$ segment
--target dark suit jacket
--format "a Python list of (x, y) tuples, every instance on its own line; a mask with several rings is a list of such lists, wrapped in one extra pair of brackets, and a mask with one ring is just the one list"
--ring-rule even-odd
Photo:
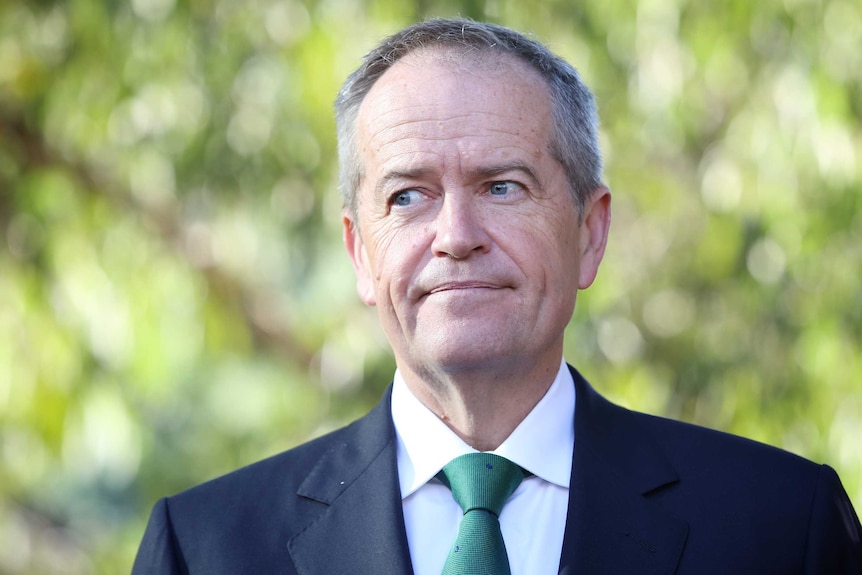
[[(605, 400), (573, 369), (577, 392), (575, 446), (568, 513), (560, 573), (584, 575), (609, 574), (699, 575), (862, 574), (862, 527), (834, 471), (785, 452), (744, 439), (674, 421), (628, 411)], [(396, 462), (396, 441), (387, 392), (379, 405), (368, 415), (349, 426), (291, 450), (156, 503), (134, 566), (133, 575), (201, 574), (404, 575), (412, 572), (403, 519)]]

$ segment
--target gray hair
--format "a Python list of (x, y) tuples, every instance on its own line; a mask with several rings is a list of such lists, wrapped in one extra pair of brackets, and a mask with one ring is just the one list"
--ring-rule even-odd
[(551, 98), (554, 130), (549, 144), (551, 153), (564, 169), (575, 202), (582, 214), (585, 203), (593, 191), (602, 184), (602, 160), (597, 138), (598, 116), (593, 96), (573, 66), (554, 54), (544, 45), (508, 28), (461, 18), (455, 19), (434, 19), (408, 27), (387, 38), (366, 55), (361, 66), (348, 77), (337, 96), (335, 106), (340, 168), (339, 183), (346, 208), (356, 217), (358, 207), (357, 192), (363, 177), (356, 141), (358, 111), (365, 97), (379, 78), (399, 60), (412, 52), (428, 48), (460, 48), (481, 54), (496, 53), (512, 56), (538, 72), (547, 84)]

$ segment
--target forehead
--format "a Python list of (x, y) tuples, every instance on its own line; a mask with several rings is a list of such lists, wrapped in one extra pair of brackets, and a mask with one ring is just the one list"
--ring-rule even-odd
[(403, 154), (410, 145), (417, 149), (439, 147), (445, 143), (466, 149), (502, 151), (514, 147), (523, 151), (531, 149), (534, 154), (546, 154), (552, 125), (550, 99), (545, 81), (536, 71), (512, 56), (496, 54), (468, 54), (430, 49), (412, 53), (397, 62), (377, 82), (366, 97), (359, 109), (357, 132), (360, 151), (364, 164), (371, 158), (378, 159), (396, 151)]

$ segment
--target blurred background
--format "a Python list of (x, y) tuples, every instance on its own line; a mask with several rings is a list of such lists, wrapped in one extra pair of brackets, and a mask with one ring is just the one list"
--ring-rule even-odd
[(389, 381), (394, 366), (374, 313), (355, 296), (352, 268), (342, 247), (332, 105), (338, 86), (377, 40), (420, 18), (459, 15), (502, 23), (534, 35), (577, 66), (599, 101), (607, 180), (614, 192), (614, 220), (608, 254), (596, 284), (582, 295), (568, 335), (566, 355), (598, 389), (627, 406), (744, 435), (835, 466), (858, 510), (862, 502), (862, 7), (858, 0), (730, 0), (710, 3), (691, 0), (543, 0), (245, 0), (1, 0), (0, 5), (0, 574), (126, 574), (155, 500), (277, 452), (350, 421), (372, 407)]

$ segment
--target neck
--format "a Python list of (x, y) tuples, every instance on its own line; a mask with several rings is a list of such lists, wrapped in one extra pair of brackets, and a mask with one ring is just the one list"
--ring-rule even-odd
[(537, 363), (525, 369), (510, 365), (503, 369), (460, 370), (453, 373), (440, 370), (415, 370), (399, 365), (399, 369), (408, 387), (415, 396), (434, 413), (467, 444), (479, 451), (491, 451), (500, 446), (543, 397), (555, 379), (561, 360), (558, 356), (552, 360)]

